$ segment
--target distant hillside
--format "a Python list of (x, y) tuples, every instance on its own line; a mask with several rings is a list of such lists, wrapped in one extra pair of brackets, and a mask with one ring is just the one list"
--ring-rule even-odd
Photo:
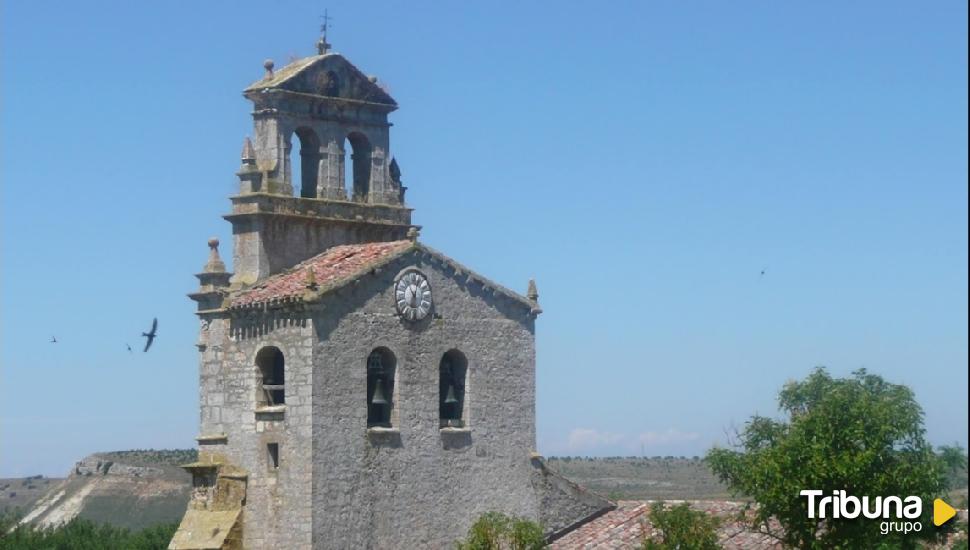
[[(732, 496), (727, 489), (714, 475), (700, 457), (584, 457), (547, 457), (547, 465), (566, 477), (587, 488), (613, 500), (736, 500), (738, 496)], [(948, 472), (950, 490), (946, 499), (954, 505), (964, 509), (967, 505), (967, 470), (965, 466)]]
[[(178, 521), (184, 513), (191, 492), (191, 476), (178, 466), (196, 460), (196, 450), (134, 450), (99, 453), (88, 456), (76, 464), (66, 479), (50, 480), (42, 496), (33, 495), (29, 506), (19, 505), (24, 513), (23, 521), (39, 526), (53, 526), (67, 521), (76, 516), (121, 527), (138, 529), (164, 522)], [(37, 487), (49, 478), (34, 478), (33, 486)], [(21, 481), (13, 480), (12, 487)], [(4, 492), (9, 496), (10, 487)]]
[(16, 514), (21, 511), (29, 510), (36, 501), (45, 495), (52, 487), (62, 482), (64, 478), (50, 478), (40, 475), (23, 478), (0, 478), (0, 515)]
[[(92, 454), (78, 462), (65, 479), (36, 477), (0, 480), (0, 514), (18, 509), (25, 515), (25, 521), (42, 526), (55, 525), (77, 516), (94, 521), (135, 529), (162, 523), (180, 521), (191, 493), (191, 476), (178, 466), (197, 460), (196, 450), (133, 450)], [(699, 457), (670, 457), (628, 457), (589, 458), (585, 457), (551, 457), (547, 459), (548, 466), (570, 479), (612, 500), (732, 500), (730, 494)], [(953, 503), (964, 508), (966, 504), (966, 469), (954, 473), (954, 486), (963, 488), (955, 491)]]
[(587, 488), (613, 500), (727, 500), (731, 497), (726, 487), (720, 483), (703, 461), (698, 457), (605, 457), (601, 458), (579, 457), (548, 457), (547, 465), (566, 477)]

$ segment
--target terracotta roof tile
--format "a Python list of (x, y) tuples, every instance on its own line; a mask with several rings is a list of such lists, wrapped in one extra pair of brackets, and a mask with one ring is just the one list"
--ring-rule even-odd
[[(648, 515), (652, 501), (620, 501), (616, 509), (574, 529), (555, 541), (550, 546), (550, 550), (579, 550), (619, 548), (628, 549), (639, 548), (642, 544), (645, 536), (649, 537), (654, 535), (654, 529), (649, 520)], [(721, 518), (723, 522), (718, 532), (720, 545), (726, 549), (747, 549), (764, 550), (782, 548), (778, 541), (766, 535), (754, 532), (738, 522), (739, 514), (743, 512), (745, 507), (744, 503), (717, 501), (691, 501), (691, 508), (704, 511)], [(672, 506), (680, 501), (666, 501)], [(773, 528), (778, 529), (776, 523)]]
[(236, 295), (231, 302), (232, 306), (242, 306), (290, 297), (300, 296), (306, 289), (308, 267), (313, 270), (315, 281), (319, 288), (324, 288), (363, 271), (411, 247), (415, 244), (407, 239), (402, 241), (381, 242), (336, 246), (295, 266), (287, 271), (273, 275)]

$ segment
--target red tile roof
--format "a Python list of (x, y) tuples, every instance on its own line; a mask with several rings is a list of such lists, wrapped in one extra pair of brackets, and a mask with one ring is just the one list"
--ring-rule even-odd
[[(646, 501), (620, 501), (617, 508), (571, 531), (551, 544), (550, 550), (629, 549), (640, 548), (645, 536), (651, 537), (657, 534), (655, 528), (650, 524), (648, 516), (652, 502)], [(764, 550), (782, 548), (779, 542), (767, 535), (755, 532), (738, 522), (739, 513), (743, 512), (745, 504), (736, 502), (710, 501), (691, 501), (690, 505), (692, 509), (701, 510), (721, 518), (723, 522), (718, 530), (719, 544), (726, 549)], [(670, 505), (676, 505), (678, 501), (666, 501)]]
[(411, 241), (404, 241), (381, 242), (336, 246), (293, 267), (288, 270), (269, 277), (237, 295), (232, 300), (232, 306), (240, 306), (292, 297), (301, 296), (306, 289), (308, 268), (312, 269), (317, 287), (323, 288), (365, 271), (371, 267), (404, 251), (415, 244)]

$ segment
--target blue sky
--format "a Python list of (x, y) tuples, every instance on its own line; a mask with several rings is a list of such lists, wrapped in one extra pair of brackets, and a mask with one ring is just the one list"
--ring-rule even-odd
[[(399, 103), (390, 142), (425, 242), (511, 288), (524, 292), (529, 277), (537, 278), (544, 313), (538, 321), (538, 447), (545, 455), (700, 455), (754, 413), (775, 414), (777, 389), (821, 364), (840, 376), (862, 367), (915, 388), (933, 443), (967, 442), (967, 244), (967, 8), (965, 2), (879, 2), (849, 2), (384, 3), (329, 2), (334, 48), (385, 83)], [(227, 214), (243, 138), (252, 131), (248, 105), (239, 92), (262, 74), (264, 58), (278, 64), (312, 53), (323, 4), (312, 2), (117, 2), (3, 2), (0, 12), (0, 475), (62, 474), (84, 454), (105, 449), (191, 447), (198, 428), (196, 323), (190, 299), (212, 235), (231, 243)], [(160, 319), (159, 338), (150, 354), (128, 352), (155, 315)]]

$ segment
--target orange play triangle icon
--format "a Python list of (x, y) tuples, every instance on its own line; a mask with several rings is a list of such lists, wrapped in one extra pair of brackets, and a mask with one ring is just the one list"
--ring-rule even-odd
[(935, 526), (939, 527), (956, 515), (956, 510), (941, 499), (938, 498), (934, 500), (933, 511), (933, 522)]

